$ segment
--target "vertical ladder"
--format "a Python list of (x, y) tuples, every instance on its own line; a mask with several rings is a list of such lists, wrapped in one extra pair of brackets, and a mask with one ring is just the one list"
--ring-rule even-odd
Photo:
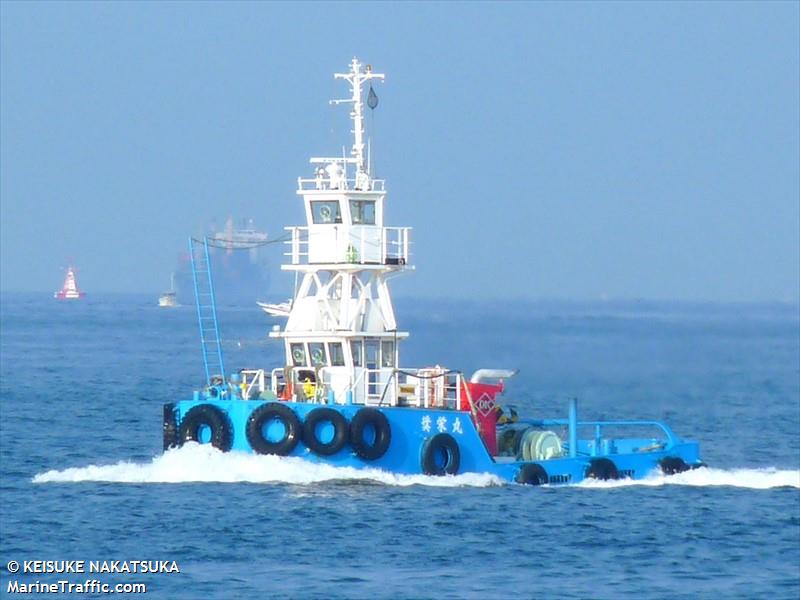
[(226, 382), (223, 360), (223, 354), (218, 325), (208, 244), (208, 240), (205, 236), (202, 241), (190, 237), (190, 252), (199, 327), (206, 379), (208, 385), (212, 385), (212, 377), (217, 375), (222, 377), (222, 381)]

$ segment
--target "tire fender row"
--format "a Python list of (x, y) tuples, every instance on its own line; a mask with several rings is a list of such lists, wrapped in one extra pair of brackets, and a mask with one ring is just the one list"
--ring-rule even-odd
[[(315, 408), (308, 413), (303, 422), (289, 406), (275, 402), (268, 402), (253, 410), (246, 422), (245, 433), (249, 444), (256, 453), (283, 456), (290, 454), (301, 441), (312, 452), (320, 456), (331, 456), (345, 448), (349, 443), (356, 454), (365, 461), (376, 460), (385, 454), (391, 443), (391, 427), (385, 415), (377, 409), (366, 407), (359, 410), (350, 422), (337, 410), (327, 407)], [(210, 404), (202, 404), (189, 409), (177, 427), (173, 409), (165, 406), (164, 449), (192, 441), (196, 442), (207, 441), (223, 452), (231, 450), (233, 438), (233, 427), (228, 417), (218, 408)], [(285, 431), (279, 440), (267, 439), (264, 428), (273, 422), (280, 423)], [(318, 427), (327, 423), (333, 427), (333, 437), (326, 442), (318, 437)], [(203, 441), (201, 436), (204, 429), (208, 430)]]
[[(365, 461), (377, 460), (386, 453), (391, 443), (391, 427), (385, 415), (375, 408), (367, 407), (360, 409), (349, 423), (342, 413), (330, 407), (321, 407), (311, 410), (303, 422), (288, 405), (276, 402), (268, 402), (255, 409), (248, 418), (245, 433), (254, 453), (288, 456), (302, 440), (310, 451), (320, 456), (331, 456), (345, 448), (349, 443), (355, 454)], [(224, 452), (231, 450), (233, 439), (233, 426), (222, 410), (210, 404), (201, 404), (190, 408), (178, 425), (173, 404), (165, 404), (164, 409), (164, 450), (181, 445), (188, 441), (209, 442), (216, 448)], [(455, 438), (447, 433), (438, 433), (424, 441), (421, 448), (420, 467), (424, 474), (434, 476), (455, 475), (460, 471), (461, 451)], [(584, 478), (600, 480), (618, 480), (621, 475), (615, 463), (610, 458), (601, 457), (590, 459), (584, 473)], [(549, 476), (541, 463), (524, 463), (516, 473), (515, 479), (518, 483), (537, 486), (549, 483)], [(673, 475), (694, 468), (678, 457), (666, 456), (657, 463), (664, 475)], [(280, 440), (268, 440), (263, 429), (273, 420), (282, 424), (284, 433)], [(334, 432), (330, 440), (324, 441), (318, 437), (318, 427), (329, 422)]]

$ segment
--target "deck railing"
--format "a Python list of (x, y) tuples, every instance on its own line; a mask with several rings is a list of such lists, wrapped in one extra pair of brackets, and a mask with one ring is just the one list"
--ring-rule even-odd
[(368, 184), (364, 185), (367, 189), (359, 189), (357, 180), (354, 178), (340, 178), (332, 183), (329, 177), (317, 177), (315, 178), (298, 178), (298, 191), (325, 190), (349, 190), (362, 191), (385, 192), (385, 180), (379, 179), (370, 179)]
[[(312, 254), (314, 263), (353, 264), (380, 264), (401, 265), (408, 264), (410, 255), (410, 227), (381, 227), (378, 236), (373, 228), (353, 227), (334, 228), (331, 236), (323, 240), (310, 240), (309, 227), (285, 227), (292, 237), (284, 242), (290, 248), (283, 254), (289, 258), (291, 265), (310, 264)], [(312, 243), (317, 245), (314, 249), (310, 247)]]
[[(324, 404), (331, 402), (342, 404), (350, 403), (372, 406), (409, 406), (423, 408), (456, 410), (466, 405), (464, 395), (465, 386), (462, 374), (439, 368), (404, 369), (386, 368), (358, 368), (358, 374), (347, 382), (335, 381), (335, 374), (342, 371), (340, 367), (321, 367), (317, 369), (303, 366), (297, 367), (272, 369), (268, 386), (266, 382), (267, 374), (262, 370), (252, 370), (242, 371), (244, 388), (243, 397), (256, 400), (268, 387), (277, 398)], [(286, 390), (288, 372), (291, 395)]]
[[(577, 443), (577, 429), (588, 427), (594, 428), (593, 447), (594, 451), (598, 451), (602, 446), (603, 441), (607, 439), (604, 433), (604, 428), (641, 428), (646, 427), (660, 429), (664, 436), (663, 440), (658, 440), (654, 438), (654, 442), (661, 448), (670, 448), (682, 442), (665, 423), (657, 421), (575, 421), (575, 439)], [(570, 427), (570, 419), (521, 419), (516, 423), (530, 425), (536, 427)], [(569, 443), (564, 447), (569, 450)]]
[(242, 379), (243, 392), (242, 396), (246, 399), (254, 399), (259, 397), (262, 392), (266, 391), (266, 377), (264, 369), (245, 369), (240, 372)]

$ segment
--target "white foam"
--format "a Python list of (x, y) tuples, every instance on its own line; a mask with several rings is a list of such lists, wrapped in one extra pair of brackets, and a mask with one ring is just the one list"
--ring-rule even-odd
[(628, 479), (603, 481), (588, 479), (576, 484), (578, 487), (600, 489), (634, 486), (648, 486), (652, 487), (668, 485), (678, 485), (700, 487), (727, 486), (754, 489), (768, 489), (785, 487), (800, 488), (800, 470), (781, 470), (773, 468), (754, 469), (740, 468), (729, 470), (703, 467), (668, 476), (664, 475), (656, 470), (644, 479), (634, 480)]
[[(281, 483), (302, 485), (330, 481), (370, 481), (392, 486), (485, 487), (506, 484), (504, 480), (487, 473), (468, 473), (455, 476), (435, 477), (420, 475), (397, 475), (375, 468), (361, 469), (314, 463), (295, 457), (282, 457), (235, 452), (223, 453), (207, 444), (188, 443), (181, 448), (170, 450), (146, 463), (124, 461), (108, 465), (97, 465), (48, 471), (34, 476), (33, 483), (101, 481), (124, 483), (168, 483), (215, 482)], [(755, 489), (767, 489), (785, 487), (800, 489), (800, 470), (758, 469), (718, 469), (706, 467), (668, 476), (656, 471), (644, 479), (607, 481), (587, 480), (575, 485), (582, 488), (603, 489), (636, 486), (650, 486), (679, 485), (700, 487), (727, 486)]]
[(208, 445), (188, 443), (182, 447), (170, 450), (146, 463), (120, 462), (110, 465), (98, 465), (60, 470), (53, 470), (38, 474), (32, 479), (33, 483), (98, 481), (126, 483), (144, 483), (233, 482), (310, 484), (333, 480), (372, 481), (387, 485), (402, 486), (421, 485), (445, 487), (484, 487), (504, 484), (502, 480), (493, 475), (472, 473), (445, 477), (434, 477), (422, 475), (398, 475), (377, 469), (360, 469), (314, 463), (295, 457), (282, 457), (235, 452), (223, 453)]

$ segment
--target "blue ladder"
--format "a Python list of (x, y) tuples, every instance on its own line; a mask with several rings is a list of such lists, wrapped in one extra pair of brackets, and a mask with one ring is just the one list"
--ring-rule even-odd
[(190, 252), (199, 327), (206, 379), (208, 385), (212, 385), (212, 377), (219, 375), (222, 379), (223, 384), (226, 380), (223, 361), (223, 354), (217, 318), (210, 259), (209, 258), (208, 240), (205, 236), (202, 241), (190, 238)]

